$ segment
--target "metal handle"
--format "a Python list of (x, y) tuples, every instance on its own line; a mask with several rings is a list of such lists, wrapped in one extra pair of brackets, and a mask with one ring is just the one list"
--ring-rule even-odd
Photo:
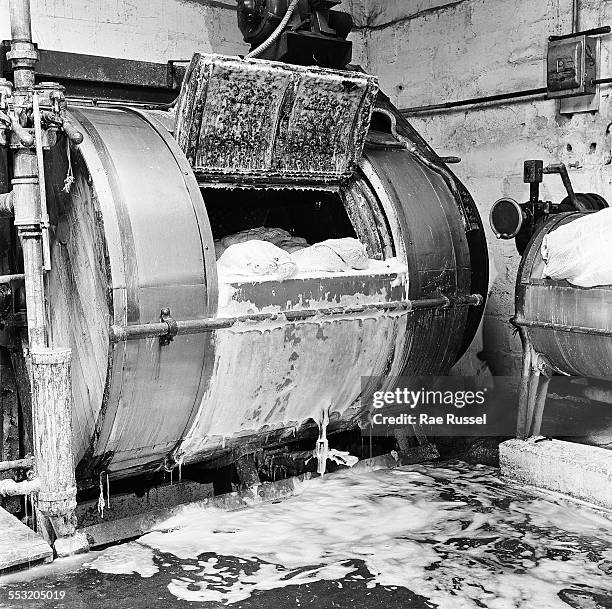
[(564, 163), (558, 163), (549, 165), (543, 168), (543, 174), (560, 174), (563, 184), (566, 189), (569, 198), (573, 206), (579, 211), (585, 212), (589, 211), (582, 202), (577, 198), (574, 190), (566, 167)]
[(28, 130), (21, 126), (18, 120), (13, 116), (11, 116), (11, 127), (13, 131), (17, 136), (23, 146), (29, 148), (34, 144), (34, 136)]
[(70, 141), (77, 145), (81, 144), (83, 140), (83, 134), (73, 126), (71, 122), (65, 119), (64, 119), (62, 124), (63, 130)]

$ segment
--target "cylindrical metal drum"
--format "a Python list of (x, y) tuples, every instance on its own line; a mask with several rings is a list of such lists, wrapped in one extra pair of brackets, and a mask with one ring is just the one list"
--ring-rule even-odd
[(582, 217), (583, 213), (575, 212), (556, 215), (548, 220), (531, 241), (520, 265), (516, 289), (516, 324), (522, 327), (527, 338), (536, 352), (544, 355), (557, 370), (567, 374), (606, 380), (612, 379), (612, 286), (585, 288), (575, 287), (564, 280), (560, 281), (544, 277), (545, 263), (541, 255), (542, 242), (545, 236), (559, 227)]
[[(473, 201), (458, 182), (450, 189), (447, 176), (424, 164), (407, 148), (380, 143), (367, 146), (358, 170), (347, 183), (310, 192), (286, 190), (285, 197), (314, 198), (318, 210), (335, 196), (357, 235), (379, 259), (394, 261), (387, 271), (349, 273), (342, 276), (302, 277), (279, 282), (219, 283), (209, 212), (213, 207), (231, 215), (234, 198), (246, 196), (238, 189), (202, 191), (187, 161), (169, 131), (152, 114), (125, 108), (73, 108), (71, 118), (84, 135), (84, 142), (67, 157), (64, 145), (48, 151), (47, 184), (52, 231), (52, 267), (47, 280), (52, 345), (73, 349), (74, 450), (80, 464), (76, 474), (82, 478), (103, 470), (119, 474), (204, 459), (231, 445), (278, 432), (290, 432), (329, 408), (333, 420), (354, 421), (359, 414), (362, 376), (446, 374), (472, 340), (483, 306), (467, 306), (464, 296), (487, 294), (486, 243)], [(241, 322), (217, 331), (177, 336), (167, 345), (157, 338), (112, 342), (110, 327), (160, 322), (160, 311), (167, 308), (175, 321), (207, 319), (234, 314), (273, 313), (267, 321)], [(347, 313), (293, 320), (281, 316), (290, 311), (326, 309), (347, 306)], [(404, 309), (388, 310), (365, 305), (406, 301)], [(66, 175), (74, 177), (70, 187), (63, 188)], [(398, 129), (410, 129), (398, 115)]]

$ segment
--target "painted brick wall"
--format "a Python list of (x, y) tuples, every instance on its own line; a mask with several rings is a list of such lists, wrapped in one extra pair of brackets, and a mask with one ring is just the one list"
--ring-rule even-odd
[[(368, 69), (380, 77), (381, 85), (400, 107), (410, 107), (521, 89), (544, 86), (546, 40), (548, 35), (570, 32), (572, 0), (369, 0), (361, 16), (360, 28), (365, 40)], [(493, 202), (505, 194), (524, 202), (528, 197), (528, 190), (522, 182), (522, 162), (527, 158), (540, 158), (547, 162), (566, 162), (570, 167), (570, 174), (577, 191), (598, 192), (612, 202), (612, 172), (609, 127), (612, 120), (609, 99), (612, 89), (603, 87), (599, 113), (561, 116), (554, 101), (522, 101), (468, 110), (464, 109), (411, 118), (412, 122), (441, 155), (458, 155), (464, 160), (453, 168), (471, 191), (487, 225), (491, 266), (491, 292), (481, 333), (472, 346), (471, 357), (480, 351), (495, 374), (510, 374), (518, 371), (520, 343), (508, 322), (513, 313), (514, 283), (519, 259), (512, 242), (497, 241), (488, 228), (488, 213)], [(581, 0), (580, 28), (612, 24), (612, 1)], [(556, 200), (564, 196), (560, 178), (552, 176), (546, 180), (542, 196)], [(602, 75), (612, 75), (609, 51), (612, 39), (603, 38)]]
[[(235, 3), (231, 1), (201, 0), (31, 0), (34, 39), (42, 48), (115, 57), (164, 62), (170, 59), (182, 59), (190, 57), (194, 50), (219, 52), (229, 54), (244, 53), (246, 48), (236, 24)], [(4, 39), (10, 38), (10, 25), (8, 11), (8, 0), (0, 0), (0, 35)]]

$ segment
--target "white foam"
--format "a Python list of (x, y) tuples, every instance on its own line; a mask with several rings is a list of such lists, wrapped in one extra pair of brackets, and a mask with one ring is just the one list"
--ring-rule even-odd
[[(167, 588), (180, 600), (234, 604), (262, 591), (353, 576), (361, 560), (371, 575), (367, 586), (403, 587), (425, 597), (441, 609), (533, 607), (540, 609), (568, 608), (557, 595), (564, 588), (612, 592), (611, 580), (598, 565), (609, 559), (612, 522), (588, 510), (522, 495), (522, 489), (499, 483), (492, 469), (455, 464), (444, 467), (418, 466), (365, 473), (345, 472), (309, 482), (299, 497), (231, 513), (215, 509), (187, 509), (135, 543), (123, 547), (123, 568), (135, 570), (127, 548), (139, 553), (142, 545), (192, 561), (207, 552), (216, 556), (197, 562), (201, 570), (189, 573), (193, 579), (175, 578)], [(601, 541), (583, 540), (588, 531)]]
[(229, 604), (245, 600), (255, 592), (283, 588), (289, 586), (310, 584), (322, 580), (337, 580), (345, 577), (355, 571), (354, 567), (338, 563), (307, 570), (298, 570), (290, 571), (268, 563), (262, 563), (253, 573), (247, 574), (243, 571), (239, 572), (235, 581), (222, 584), (224, 578), (219, 578), (215, 587), (211, 588), (211, 579), (215, 575), (207, 571), (207, 579), (194, 586), (177, 579), (172, 580), (168, 587), (169, 591), (179, 599), (194, 602), (221, 602)]
[(359, 461), (358, 457), (352, 455), (347, 451), (340, 451), (336, 449), (330, 449), (328, 452), (327, 459), (331, 460), (339, 465), (343, 465), (348, 467), (352, 467)]
[[(350, 276), (355, 277), (368, 277), (374, 275), (384, 275), (391, 274), (404, 275), (408, 273), (408, 266), (395, 257), (384, 260), (368, 259), (368, 269), (348, 269), (341, 271), (299, 271), (290, 277), (291, 280), (302, 279), (325, 278), (337, 277), (341, 278)], [(249, 275), (238, 275), (226, 272), (221, 269), (218, 273), (219, 282), (229, 284), (278, 282), (279, 278), (274, 275), (253, 274)]]
[(131, 542), (126, 544), (116, 546), (108, 549), (89, 564), (89, 568), (98, 570), (103, 573), (115, 574), (138, 573), (141, 577), (146, 578), (151, 577), (157, 573), (159, 569), (154, 562), (154, 551), (149, 547), (144, 546), (137, 542)]

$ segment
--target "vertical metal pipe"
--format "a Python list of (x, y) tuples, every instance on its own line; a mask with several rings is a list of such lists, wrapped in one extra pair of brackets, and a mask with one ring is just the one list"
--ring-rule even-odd
[(572, 33), (575, 33), (579, 31), (579, 17), (580, 7), (579, 0), (572, 0)]
[(13, 41), (31, 41), (32, 37), (31, 30), (31, 23), (30, 0), (10, 0), (11, 34)]
[(40, 481), (40, 487), (37, 497), (37, 507), (40, 513), (50, 520), (55, 535), (54, 548), (58, 557), (88, 550), (88, 544), (84, 535), (77, 535), (77, 520), (75, 512), (77, 494), (72, 447), (72, 401), (70, 368), (71, 360), (71, 349), (46, 349), (31, 349), (32, 398), (34, 417), (34, 448), (36, 455), (36, 472)]
[(15, 221), (22, 247), (24, 268), (24, 277), (28, 331), (30, 348), (46, 346), (46, 318), (43, 277), (43, 255), (40, 202), (37, 169), (37, 161), (35, 149), (21, 148), (14, 151), (13, 167), (15, 176), (12, 181), (13, 191), (13, 202)]
[(14, 71), (14, 85), (13, 95), (16, 119), (12, 129), (19, 128), (18, 121), (24, 110), (37, 110), (36, 149), (31, 148), (35, 138), (20, 136), (21, 145), (13, 151), (13, 199), (15, 222), (22, 245), (31, 370), (32, 409), (36, 471), (41, 480), (40, 491), (37, 497), (37, 510), (41, 516), (43, 536), (55, 537), (54, 547), (57, 555), (62, 556), (88, 549), (86, 537), (76, 533), (76, 487), (72, 439), (72, 406), (70, 372), (71, 349), (47, 349), (46, 314), (43, 271), (43, 221), (40, 178), (44, 175), (39, 109), (34, 96), (36, 50), (32, 42), (31, 29), (30, 0), (10, 0), (11, 30), (12, 34), (11, 51), (7, 54)]
[(526, 329), (522, 327), (518, 327), (522, 345), (522, 371), (519, 389), (519, 394), (517, 418), (517, 438), (524, 439), (527, 437), (529, 429), (528, 414), (529, 390), (532, 365), (532, 346)]
[[(29, 147), (21, 146), (13, 151), (13, 200), (15, 220), (23, 251), (27, 314), (30, 348), (46, 347), (45, 308), (43, 273), (43, 259), (40, 198), (36, 152)], [(13, 97), (15, 101), (15, 112), (18, 116), (20, 111), (30, 106), (35, 78), (34, 68), (37, 60), (37, 52), (32, 42), (31, 29), (30, 0), (10, 0), (11, 31), (12, 35), (11, 50), (7, 55), (14, 69), (14, 82)]]
[(72, 437), (70, 374), (71, 349), (31, 349), (31, 358), (33, 386), (32, 399), (34, 405), (35, 421), (34, 445), (37, 456), (37, 473), (41, 483), (38, 499), (38, 507), (42, 513), (51, 517), (60, 517), (76, 507), (76, 487), (73, 472), (72, 453), (71, 449)]
[(10, 0), (9, 6), (11, 21), (11, 50), (6, 57), (11, 61), (14, 72), (13, 80), (16, 89), (27, 89), (33, 87), (35, 78), (34, 67), (38, 58), (37, 52), (32, 42), (30, 4), (30, 0)]

